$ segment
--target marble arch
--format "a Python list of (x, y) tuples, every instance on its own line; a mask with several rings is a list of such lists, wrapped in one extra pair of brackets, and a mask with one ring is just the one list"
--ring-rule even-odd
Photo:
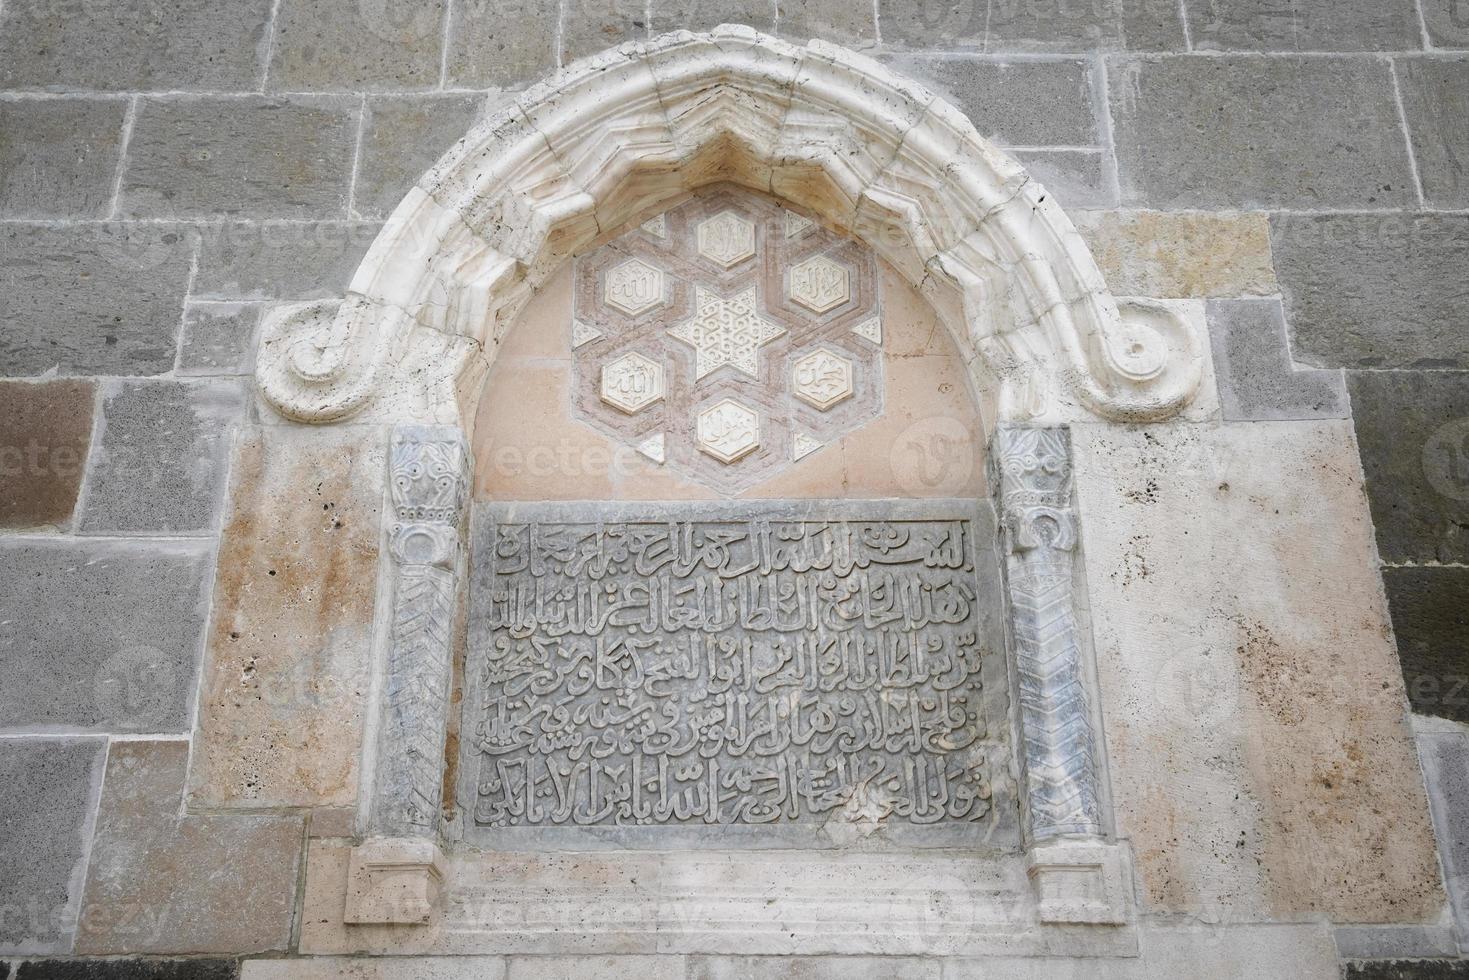
[(1197, 329), (1166, 305), (1115, 300), (1066, 214), (1018, 164), (983, 140), (963, 115), (927, 90), (868, 59), (817, 40), (800, 47), (737, 26), (705, 34), (675, 33), (645, 44), (629, 44), (570, 66), (480, 123), (406, 195), (359, 266), (344, 299), (280, 307), (266, 318), (257, 373), (264, 400), (286, 421), (322, 424), (350, 420), (393, 429), (381, 615), (373, 644), (382, 682), (363, 749), (363, 784), (344, 920), (348, 924), (430, 923), (447, 863), (439, 842), (439, 808), (469, 472), (466, 430), (497, 347), (533, 294), (562, 264), (630, 223), (661, 213), (692, 189), (728, 181), (785, 199), (869, 243), (931, 303), (968, 363), (991, 442), (1017, 704), (1026, 849), (1023, 864), (973, 872), (1030, 881), (1029, 898), (1011, 903), (1027, 930), (1049, 924), (1124, 924), (1132, 921), (1127, 849), (1113, 839), (1086, 626), (1073, 598), (1077, 541), (1067, 423), (1086, 420), (1151, 421), (1178, 413), (1200, 388), (1205, 362)]
[(267, 402), (288, 419), (321, 424), (351, 417), (384, 422), (465, 423), (499, 341), (536, 288), (563, 262), (629, 221), (657, 213), (687, 190), (728, 180), (784, 198), (867, 241), (928, 298), (968, 359), (987, 423), (1055, 424), (1086, 417), (1139, 421), (1167, 417), (1189, 401), (1201, 379), (1200, 340), (1185, 324), (1162, 307), (1117, 304), (1066, 214), (1017, 163), (982, 139), (964, 115), (919, 85), (851, 52), (816, 39), (801, 47), (741, 27), (725, 26), (703, 36), (684, 32), (619, 47), (564, 69), (475, 126), (403, 199), (356, 271), (344, 300), (279, 308), (265, 324), (257, 374)]

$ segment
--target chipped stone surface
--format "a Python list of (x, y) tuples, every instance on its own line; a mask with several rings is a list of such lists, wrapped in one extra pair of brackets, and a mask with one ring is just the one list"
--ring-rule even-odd
[(79, 380), (58, 380), (40, 383), (0, 381), (0, 528), (13, 529), (43, 526), (64, 526), (71, 521), (92, 437), (95, 388), (91, 382)]
[(186, 732), (190, 724), (203, 631), (208, 611), (208, 543), (92, 540), (70, 538), (0, 537), (0, 730), (165, 733)]
[(1280, 292), (1272, 267), (1269, 225), (1264, 213), (1173, 213), (1153, 211), (1080, 211), (1070, 214), (1112, 289), (1119, 294), (1156, 297), (1224, 297), (1270, 295)]
[(189, 755), (188, 741), (114, 741), (109, 752), (76, 947), (79, 954), (252, 952), (284, 949), (289, 941), (298, 865), (304, 832), (303, 819), (296, 815), (180, 815), (180, 807)]
[(268, 426), (240, 433), (231, 468), (231, 490), (220, 547), (195, 749), (190, 772), (190, 800), (193, 805), (246, 808), (356, 804), (362, 706), (368, 684), (369, 638), (376, 589), (380, 513), (385, 476), (386, 434), (372, 427), (309, 430)]
[(1119, 830), (1133, 842), (1145, 909), (1242, 918), (1327, 914), (1337, 921), (1430, 922), (1443, 902), (1424, 793), (1405, 719), (1405, 701), (1374, 557), (1372, 534), (1349, 422), (1325, 421), (1106, 429), (1087, 425), (1073, 428), (1085, 558)]
[(253, 368), (256, 334), (260, 317), (260, 306), (253, 304), (231, 303), (199, 303), (190, 305), (186, 312), (180, 344), (177, 372), (182, 376), (242, 375), (250, 373)]
[(0, 920), (0, 954), (69, 952), (79, 910), (96, 797), (107, 752), (106, 739), (0, 739), (0, 782), (6, 789), (0, 805), (0, 901), (7, 912)]
[(110, 381), (102, 388), (100, 420), (78, 521), (79, 531), (91, 534), (202, 534), (214, 532), (225, 480), (231, 431), (245, 414), (245, 390), (237, 380), (184, 382), (166, 381)]

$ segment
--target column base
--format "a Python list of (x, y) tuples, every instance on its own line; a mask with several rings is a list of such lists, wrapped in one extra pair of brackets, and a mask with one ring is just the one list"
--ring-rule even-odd
[(1104, 843), (1098, 840), (1061, 840), (1032, 847), (1027, 856), (1027, 872), (1036, 896), (1040, 921), (1047, 923), (1122, 925), (1127, 922), (1130, 909), (1131, 880), (1129, 856), (1125, 845)]
[(435, 841), (410, 838), (372, 838), (353, 848), (349, 860), (344, 922), (350, 924), (425, 924), (430, 921), (444, 877), (445, 857)]

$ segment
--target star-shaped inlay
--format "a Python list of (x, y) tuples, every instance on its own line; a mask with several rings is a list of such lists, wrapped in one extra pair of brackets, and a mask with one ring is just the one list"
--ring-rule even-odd
[(726, 364), (758, 380), (757, 352), (759, 348), (786, 333), (785, 329), (760, 316), (757, 310), (757, 291), (753, 285), (725, 299), (703, 287), (696, 288), (696, 312), (692, 318), (670, 329), (668, 334), (695, 348), (696, 382)]

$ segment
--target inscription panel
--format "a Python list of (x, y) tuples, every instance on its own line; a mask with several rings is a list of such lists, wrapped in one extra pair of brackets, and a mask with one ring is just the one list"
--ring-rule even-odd
[(835, 846), (878, 843), (1019, 847), (993, 519), (986, 504), (970, 501), (874, 502), (804, 501), (677, 504), (479, 504), (475, 510), (469, 653), (465, 671), (458, 803), (466, 839), (487, 846), (613, 844), (619, 846)]

